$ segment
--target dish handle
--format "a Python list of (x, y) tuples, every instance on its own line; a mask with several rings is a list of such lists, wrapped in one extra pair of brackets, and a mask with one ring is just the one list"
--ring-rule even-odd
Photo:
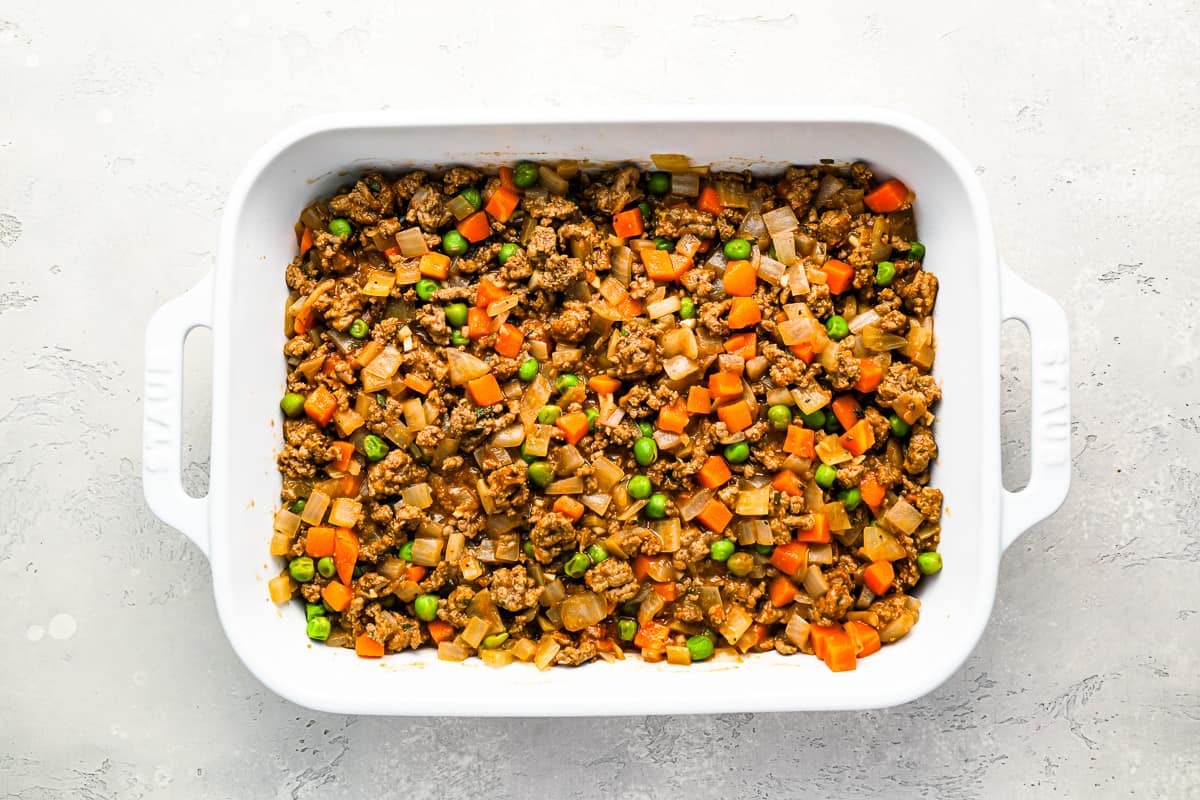
[(1031, 352), (1031, 472), (1027, 486), (1018, 492), (1002, 491), (1001, 548), (1005, 549), (1030, 527), (1054, 513), (1063, 503), (1068, 493), (1071, 475), (1070, 442), (1071, 423), (1069, 393), (1069, 335), (1067, 319), (1062, 307), (1051, 297), (1031, 286), (1001, 263), (1001, 321), (1018, 320), (1029, 330)]
[(151, 511), (162, 521), (183, 533), (208, 557), (209, 541), (209, 505), (207, 497), (194, 498), (187, 494), (182, 485), (182, 410), (184, 342), (189, 332), (197, 327), (212, 327), (212, 277), (211, 272), (189, 291), (165, 304), (154, 313), (147, 324), (145, 338), (145, 375), (142, 466), (143, 492)]

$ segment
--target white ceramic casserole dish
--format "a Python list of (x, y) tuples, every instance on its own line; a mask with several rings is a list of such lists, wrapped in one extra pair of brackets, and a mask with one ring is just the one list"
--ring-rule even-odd
[[(1066, 497), (1069, 479), (1068, 337), (1065, 317), (1057, 303), (1008, 272), (997, 256), (984, 195), (968, 163), (943, 137), (915, 120), (888, 112), (854, 109), (716, 111), (676, 108), (627, 112), (561, 111), (523, 119), (496, 114), (390, 113), (330, 116), (299, 124), (276, 137), (256, 154), (239, 178), (226, 205), (216, 270), (190, 291), (160, 308), (147, 327), (143, 476), (146, 499), (156, 515), (188, 536), (209, 558), (218, 613), (234, 649), (249, 669), (272, 691), (309, 708), (354, 714), (543, 716), (864, 709), (904, 703), (935, 689), (961, 665), (978, 641), (990, 615), (1002, 551), (1026, 528), (1052, 513)], [(464, 663), (439, 662), (430, 648), (369, 661), (307, 640), (300, 603), (277, 608), (268, 598), (266, 583), (282, 566), (267, 553), (281, 480), (274, 463), (282, 441), (277, 409), (285, 378), (281, 319), (287, 292), (282, 271), (297, 250), (292, 226), (302, 207), (366, 170), (565, 158), (649, 164), (650, 153), (683, 153), (716, 167), (780, 169), (787, 164), (867, 159), (881, 176), (898, 177), (917, 193), (916, 216), (928, 268), (941, 280), (935, 317), (938, 349), (935, 373), (944, 390), (936, 431), (941, 453), (932, 479), (947, 497), (942, 542), (945, 570), (920, 586), (921, 619), (908, 637), (859, 663), (855, 672), (833, 674), (817, 658), (771, 654), (680, 667), (630, 660), (539, 672), (527, 663), (494, 670), (473, 659)], [(999, 329), (1004, 319), (1020, 319), (1030, 328), (1032, 347), (1032, 472), (1027, 488), (1015, 494), (1002, 489), (999, 426)], [(179, 484), (183, 339), (196, 326), (212, 327), (214, 352), (210, 490), (204, 499), (189, 498)]]

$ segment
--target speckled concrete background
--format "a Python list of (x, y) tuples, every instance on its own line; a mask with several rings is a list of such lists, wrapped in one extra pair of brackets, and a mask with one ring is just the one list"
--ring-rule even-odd
[[(608, 2), (591, 15), (559, 8), (552, 31), (523, 5), (348, 3), (326, 12), (302, 4), (5, 2), (0, 8), (0, 419), (0, 796), (14, 798), (299, 798), (367, 796), (404, 786), (409, 797), (767, 797), (1200, 796), (1200, 537), (1200, 434), (1196, 241), (1200, 239), (1200, 19), (1194, 2), (1012, 1), (995, 13), (958, 5), (829, 3), (801, 13), (741, 3), (690, 2), (681, 16), (665, 3)], [(139, 479), (142, 329), (148, 313), (210, 270), (224, 195), (249, 154), (277, 128), (319, 111), (424, 105), (482, 107), (603, 103), (716, 102), (732, 98), (753, 104), (867, 102), (907, 109), (944, 130), (972, 159), (994, 206), (1000, 246), (1011, 266), (1066, 305), (1073, 325), (1074, 491), (1060, 514), (1023, 536), (1005, 556), (993, 623), (967, 666), (938, 691), (905, 707), (873, 713), (541, 721), (394, 720), (313, 714), (266, 693), (233, 656), (216, 621), (204, 557), (145, 510)], [(1026, 375), (1015, 338), (1004, 349), (1004, 435), (1010, 478), (1023, 476)], [(202, 341), (194, 352), (188, 416), (198, 441), (189, 454), (188, 479), (202, 488), (207, 472), (207, 368)]]

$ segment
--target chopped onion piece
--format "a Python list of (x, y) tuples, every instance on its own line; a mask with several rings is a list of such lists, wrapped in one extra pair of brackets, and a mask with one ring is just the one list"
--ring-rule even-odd
[(637, 613), (637, 618), (639, 625), (644, 625), (652, 620), (662, 609), (665, 605), (665, 600), (657, 593), (652, 591), (647, 594), (640, 604)]
[[(771, 487), (767, 485), (762, 487), (751, 489), (745, 489), (739, 492), (737, 496), (734, 510), (736, 514), (743, 516), (765, 516), (770, 512)], [(770, 541), (761, 543), (769, 545)]]
[(581, 503), (590, 510), (599, 516), (603, 516), (606, 512), (612, 500), (611, 495), (598, 493), (596, 494), (584, 494), (579, 498)]
[(834, 532), (848, 530), (851, 526), (849, 518), (844, 505), (841, 501), (836, 501), (824, 505), (821, 509), (829, 524), (830, 530)]
[(694, 258), (701, 245), (701, 241), (698, 237), (691, 233), (686, 233), (676, 242), (675, 252), (680, 254), (688, 258)]
[[(886, 352), (903, 348), (909, 343), (907, 339), (897, 335), (883, 332), (877, 325), (871, 324), (861, 329), (861, 341), (866, 349), (878, 352)], [(856, 320), (876, 312), (870, 311), (859, 316)]]
[(731, 644), (735, 644), (753, 624), (753, 618), (742, 605), (734, 605), (727, 611), (725, 623), (718, 629), (722, 636)]
[(508, 533), (496, 537), (494, 543), (494, 549), (495, 559), (500, 562), (515, 562), (520, 559), (521, 551), (521, 544), (519, 535), (515, 533)]
[[(745, 367), (745, 374), (748, 379), (752, 381), (756, 381), (762, 378), (766, 373), (770, 364), (769, 360), (763, 356), (757, 356), (746, 362)], [(790, 402), (790, 393), (786, 393)]]
[(760, 258), (757, 268), (757, 273), (760, 278), (767, 283), (773, 286), (780, 286), (786, 271), (786, 267), (783, 263), (765, 255)]
[(831, 434), (824, 436), (817, 444), (815, 448), (816, 453), (823, 463), (832, 466), (851, 460), (853, 456), (842, 444), (838, 436)]
[(905, 557), (905, 549), (891, 534), (876, 526), (868, 526), (863, 533), (863, 553), (873, 561), (894, 561)]
[(429, 567), (436, 567), (441, 559), (444, 542), (441, 538), (419, 538), (413, 541), (412, 560), (414, 564)]
[(803, 585), (805, 589), (812, 598), (817, 599), (823, 597), (829, 590), (829, 586), (818, 566), (810, 563), (803, 577)]
[(671, 329), (663, 335), (662, 342), (663, 355), (668, 357), (678, 355), (683, 355), (692, 360), (699, 358), (699, 345), (694, 331), (689, 327), (680, 326)]
[(671, 193), (677, 195), (685, 197), (693, 197), (698, 195), (700, 190), (700, 178), (698, 174), (692, 173), (683, 174), (679, 173), (672, 173), (671, 178)]
[(363, 285), (360, 291), (362, 295), (381, 297), (385, 297), (389, 295), (392, 288), (396, 282), (396, 275), (392, 272), (377, 270), (371, 270), (368, 274), (367, 282)]
[(628, 295), (624, 284), (611, 274), (599, 285), (599, 292), (602, 297), (614, 306), (618, 305), (624, 301)]
[(674, 313), (679, 310), (681, 306), (681, 302), (678, 296), (673, 295), (649, 304), (645, 308), (645, 312), (650, 319), (657, 319)]
[(519, 661), (526, 662), (530, 661), (534, 656), (538, 646), (531, 640), (527, 638), (521, 638), (515, 642), (508, 652)]
[(787, 639), (795, 646), (802, 649), (808, 642), (810, 631), (810, 624), (798, 614), (793, 614), (788, 623), (784, 632)]
[(690, 376), (698, 371), (698, 364), (693, 360), (681, 354), (672, 356), (664, 361), (662, 365), (665, 373), (672, 380), (681, 380)]
[(817, 384), (813, 383), (803, 388), (793, 389), (792, 393), (797, 405), (803, 413), (810, 414), (828, 404), (831, 399), (831, 395), (822, 390)]
[(574, 445), (567, 444), (556, 449), (555, 455), (556, 469), (556, 474), (567, 475), (573, 475), (576, 471), (586, 463), (579, 451)]
[(301, 522), (301, 517), (286, 508), (280, 508), (276, 513), (274, 519), (274, 530), (289, 537), (294, 536), (298, 530)]
[(354, 499), (340, 497), (333, 501), (328, 520), (329, 524), (336, 527), (353, 528), (356, 524), (363, 505)]
[[(650, 527), (660, 540), (660, 552), (667, 553), (677, 552), (681, 544), (681, 527), (679, 519), (673, 517), (652, 523)], [(675, 580), (674, 576), (667, 580)]]
[(657, 169), (662, 171), (671, 172), (689, 172), (692, 168), (689, 156), (678, 154), (651, 154), (651, 159)]
[(726, 208), (745, 208), (749, 207), (749, 200), (744, 185), (741, 181), (723, 180), (715, 182), (715, 189), (721, 205)]
[(427, 508), (432, 505), (432, 496), (429, 484), (422, 482), (403, 488), (401, 495), (404, 503), (421, 509)]
[(747, 213), (737, 231), (738, 236), (753, 242), (757, 242), (761, 246), (765, 246), (769, 240), (764, 222), (761, 214), (755, 213)]
[(763, 221), (772, 238), (781, 233), (789, 233), (799, 227), (799, 223), (791, 206), (785, 204), (762, 215)]
[(560, 196), (566, 194), (569, 188), (569, 182), (555, 171), (550, 169), (545, 166), (538, 166), (538, 182), (543, 187), (551, 194)]
[(446, 208), (453, 214), (456, 219), (461, 221), (475, 212), (475, 207), (461, 194), (452, 198), (446, 202)]
[(916, 616), (908, 613), (901, 613), (881, 630), (879, 632), (881, 643), (892, 643), (907, 635), (916, 621)]
[(391, 378), (399, 369), (403, 356), (402, 352), (392, 345), (387, 345), (360, 373), (360, 379), (362, 383), (363, 390), (369, 392), (378, 391), (387, 387)]
[(525, 519), (519, 515), (507, 515), (489, 514), (485, 526), (486, 532), (490, 535), (505, 533), (514, 529), (522, 524)]
[(669, 451), (678, 446), (681, 440), (681, 435), (677, 433), (669, 431), (664, 431), (660, 429), (654, 429), (653, 437), (660, 450)]
[(870, 309), (857, 315), (850, 320), (848, 326), (851, 333), (858, 333), (869, 326), (877, 324), (880, 320), (878, 313), (874, 309)]
[(583, 479), (579, 476), (572, 476), (552, 482), (545, 487), (544, 492), (547, 495), (562, 495), (581, 494), (584, 488)]
[(525, 438), (525, 434), (524, 427), (519, 423), (515, 423), (497, 431), (492, 437), (491, 444), (494, 447), (506, 448), (519, 446)]
[[(631, 271), (633, 252), (628, 246), (620, 245), (611, 249), (609, 278), (613, 279), (622, 287), (627, 286), (631, 279)], [(601, 293), (604, 294), (603, 282), (601, 288)], [(615, 304), (620, 301), (609, 300)], [(610, 298), (605, 294), (606, 299)]]
[(563, 625), (569, 631), (576, 632), (595, 624), (604, 618), (607, 614), (606, 602), (602, 596), (592, 591), (585, 591), (567, 597), (560, 606), (560, 613)]
[[(523, 425), (528, 432), (538, 415), (551, 396), (552, 390), (549, 381), (540, 372), (530, 384), (522, 399), (520, 418)], [(456, 352), (452, 349), (448, 352)]]
[(693, 520), (701, 513), (711, 498), (713, 493), (711, 489), (703, 489), (695, 494), (680, 507), (680, 516), (686, 522)]
[(699, 589), (698, 597), (699, 605), (705, 612), (709, 612), (712, 608), (721, 607), (723, 611), (723, 601), (719, 587), (715, 586), (704, 586)]
[(828, 565), (833, 563), (833, 552), (831, 543), (826, 543), (818, 544), (814, 543), (808, 545), (807, 554), (808, 563), (820, 565)]
[(599, 420), (599, 422), (607, 427), (615, 427), (624, 419), (625, 413), (624, 409), (617, 407), (619, 408), (614, 408), (608, 416)]
[(329, 495), (322, 491), (314, 489), (310, 494), (306, 502), (305, 507), (301, 513), (300, 518), (304, 523), (311, 525), (316, 525), (320, 524), (324, 517), (325, 512), (329, 505), (331, 499)]
[(533, 660), (536, 667), (540, 670), (544, 670), (549, 669), (561, 648), (560, 643), (551, 636), (544, 634), (540, 640)]
[[(396, 285), (409, 285), (417, 283), (421, 278), (418, 261), (415, 260), (397, 265), (394, 273)], [(405, 321), (414, 317), (408, 316), (406, 317), (397, 317)]]
[(624, 478), (625, 474), (621, 468), (615, 463), (601, 455), (594, 458), (592, 462), (593, 473), (600, 491), (609, 492)]
[(403, 256), (411, 258), (421, 256), (429, 251), (423, 233), (419, 227), (412, 227), (396, 233), (396, 241)]
[(919, 511), (905, 500), (899, 499), (883, 516), (884, 522), (891, 527), (906, 534), (911, 534), (924, 522), (923, 517)]
[(628, 506), (617, 516), (617, 520), (623, 522), (634, 518), (649, 501), (646, 499), (641, 499)]

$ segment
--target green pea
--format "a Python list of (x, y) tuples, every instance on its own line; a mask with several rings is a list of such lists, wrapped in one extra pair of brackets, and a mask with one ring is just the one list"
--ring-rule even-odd
[(671, 177), (669, 173), (665, 172), (652, 172), (649, 176), (647, 182), (647, 189), (651, 194), (658, 195), (662, 195), (666, 194), (670, 191), (671, 183)]
[(637, 207), (641, 213), (644, 222), (649, 224), (652, 212), (648, 203), (643, 201), (639, 203)]
[(634, 444), (634, 453), (637, 463), (643, 466), (649, 466), (657, 461), (658, 455), (658, 450), (656, 442), (653, 438), (643, 436), (637, 439)]
[(563, 570), (567, 576), (577, 579), (583, 577), (586, 572), (591, 565), (591, 561), (586, 554), (577, 551), (564, 565)]
[(414, 601), (414, 610), (418, 618), (427, 622), (436, 619), (438, 607), (438, 599), (437, 595), (431, 594), (421, 594)]
[(851, 511), (855, 510), (860, 504), (862, 499), (860, 490), (856, 487), (848, 490), (842, 494), (842, 501), (846, 510)]
[(744, 552), (736, 552), (727, 559), (726, 564), (728, 571), (738, 577), (743, 577), (749, 574), (754, 566), (754, 561), (752, 556)]
[(675, 243), (669, 239), (662, 237), (657, 237), (653, 240), (657, 250), (670, 251), (674, 249)]
[(498, 255), (498, 263), (502, 266), (508, 261), (510, 257), (516, 253), (519, 249), (518, 245), (514, 243), (506, 243), (501, 246)]
[(332, 624), (327, 616), (317, 616), (307, 621), (306, 630), (307, 636), (311, 639), (318, 641), (325, 641), (331, 633), (332, 628)]
[(763, 555), (770, 555), (774, 549), (774, 545), (756, 544), (755, 543), (754, 547), (757, 552)]
[(689, 297), (682, 297), (681, 302), (680, 315), (681, 319), (693, 319), (696, 315), (696, 309), (695, 302)]
[(800, 413), (799, 417), (804, 426), (813, 429), (820, 429), (824, 427), (826, 420), (826, 413), (819, 409), (808, 414)]
[(923, 574), (930, 575), (934, 574), (940, 571), (943, 567), (941, 554), (935, 551), (927, 551), (919, 554), (917, 560), (918, 567)]
[(686, 645), (691, 657), (692, 661), (702, 661), (712, 657), (714, 650), (714, 645), (711, 639), (702, 635), (696, 635), (688, 638)]
[(646, 516), (652, 519), (662, 519), (666, 517), (667, 500), (666, 496), (662, 494), (656, 493), (650, 496), (644, 509)]
[(643, 437), (653, 437), (654, 429), (650, 422), (642, 421), (637, 423), (640, 434)]
[(538, 487), (543, 488), (553, 481), (555, 476), (555, 471), (553, 467), (549, 462), (542, 460), (537, 460), (530, 464), (528, 470), (530, 480)]
[(921, 242), (911, 242), (908, 254), (909, 259), (914, 260), (923, 260), (926, 253), (926, 248)]
[(768, 248), (768, 256), (772, 259), (778, 260), (777, 252), (774, 244), (771, 244)]
[(434, 293), (441, 288), (440, 284), (436, 281), (428, 278), (424, 278), (419, 280), (415, 287), (416, 293), (421, 300), (427, 301), (431, 299)]
[(617, 624), (618, 637), (623, 641), (632, 641), (636, 636), (638, 629), (638, 624), (634, 619), (626, 618), (619, 618)]
[(831, 488), (836, 478), (836, 470), (832, 467), (826, 464), (822, 463), (817, 468), (814, 475), (814, 479), (818, 485), (824, 488)]
[(363, 319), (355, 319), (351, 324), (348, 331), (351, 336), (356, 339), (364, 339), (368, 334), (370, 329), (368, 324)]
[(526, 540), (523, 544), (522, 550), (528, 558), (533, 559), (534, 557), (534, 547), (531, 541)]
[(528, 464), (532, 464), (540, 458), (529, 454), (526, 451), (524, 442), (523, 441), (519, 449), (520, 457)]
[(341, 237), (349, 236), (353, 232), (350, 224), (345, 218), (334, 218), (328, 224), (328, 232), (334, 235)]
[(735, 544), (731, 540), (725, 539), (720, 539), (713, 542), (710, 546), (710, 555), (713, 561), (724, 562), (728, 560), (735, 550)]
[(734, 238), (725, 243), (724, 248), (724, 253), (727, 259), (732, 260), (745, 260), (750, 258), (752, 253), (752, 247), (749, 241), (739, 238)]
[(521, 161), (515, 165), (513, 173), (513, 181), (519, 188), (529, 188), (538, 182), (538, 167), (535, 163), (528, 161)]
[(509, 638), (509, 634), (505, 631), (500, 633), (494, 634), (485, 637), (481, 643), (480, 649), (498, 649)]
[(471, 340), (459, 330), (455, 330), (451, 332), (451, 344), (457, 346), (467, 346)]
[(601, 544), (593, 544), (587, 548), (586, 553), (588, 557), (593, 564), (598, 564), (606, 560), (609, 556), (607, 551)]
[(414, 543), (410, 541), (401, 545), (398, 550), (398, 556), (405, 561), (411, 563), (413, 558), (413, 551)]
[(652, 491), (652, 485), (650, 479), (644, 475), (636, 475), (629, 479), (627, 487), (627, 491), (630, 496), (636, 499), (644, 499), (649, 497)]
[(527, 383), (533, 381), (539, 371), (540, 363), (534, 358), (529, 358), (520, 365), (518, 372), (518, 376), (522, 381)]
[(829, 433), (835, 433), (843, 429), (836, 415), (831, 411), (826, 414), (826, 418), (823, 426), (823, 430)]
[(898, 437), (906, 436), (910, 430), (910, 425), (898, 416), (894, 414), (889, 417), (889, 428), (892, 434)]
[(336, 574), (336, 566), (332, 557), (328, 556), (319, 559), (316, 565), (317, 571), (322, 577), (331, 578)]
[(442, 248), (445, 254), (453, 257), (465, 254), (469, 248), (469, 242), (463, 235), (456, 230), (450, 230), (443, 235), (442, 242)]
[(467, 324), (468, 316), (468, 307), (463, 303), (453, 303), (445, 306), (445, 314), (447, 323), (456, 328), (460, 328)]
[(580, 380), (574, 374), (566, 373), (559, 376), (556, 382), (556, 390), (561, 393), (578, 385)]
[(825, 326), (828, 336), (836, 342), (846, 337), (849, 333), (848, 323), (841, 315), (834, 315), (827, 321)]
[(889, 286), (895, 278), (896, 270), (894, 263), (889, 261), (882, 261), (877, 266), (875, 280), (875, 284), (879, 286)]
[(481, 209), (483, 204), (481, 194), (477, 188), (473, 187), (467, 187), (459, 194), (476, 210)]
[(539, 412), (537, 418), (538, 423), (544, 425), (553, 425), (557, 420), (561, 413), (561, 408), (556, 405), (545, 405)]
[(372, 434), (366, 436), (363, 440), (363, 450), (369, 461), (376, 462), (382, 460), (389, 453), (389, 447), (379, 436)]
[(314, 578), (314, 564), (312, 558), (306, 556), (302, 556), (292, 560), (288, 566), (289, 573), (292, 578), (298, 582), (302, 583), (306, 583), (310, 581)]
[(306, 603), (306, 621), (311, 621), (314, 617), (323, 616), (326, 614), (325, 607), (321, 604)]
[(784, 431), (789, 427), (792, 421), (792, 411), (788, 406), (781, 404), (777, 404), (770, 407), (767, 414), (768, 419), (772, 426), (775, 430)]
[(294, 513), (298, 514), (302, 513), (307, 504), (307, 500), (302, 498), (296, 501), (290, 506), (290, 510)]
[(594, 408), (586, 408), (585, 413), (588, 423), (588, 430), (593, 431), (600, 412)]
[(749, 459), (750, 453), (749, 445), (745, 441), (729, 444), (724, 449), (724, 458), (731, 463), (742, 463)]
[(303, 395), (296, 393), (286, 393), (280, 401), (280, 406), (283, 412), (289, 417), (296, 417), (303, 413), (304, 406), (306, 399)]
[(355, 580), (359, 578), (364, 574), (365, 570), (361, 564), (356, 564), (353, 569), (352, 576)]

